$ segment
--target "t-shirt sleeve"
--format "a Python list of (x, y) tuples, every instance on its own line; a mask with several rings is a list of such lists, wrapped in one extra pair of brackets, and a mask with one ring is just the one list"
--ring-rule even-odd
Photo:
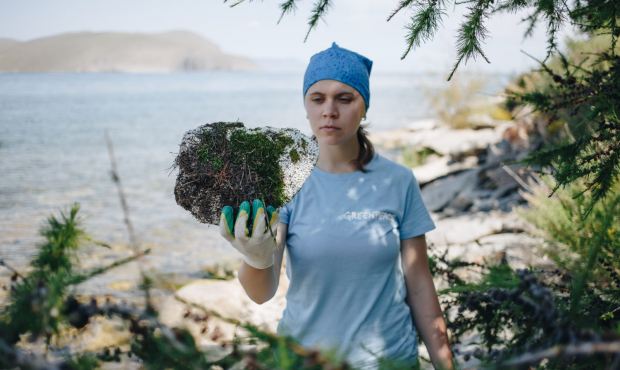
[(279, 223), (288, 224), (289, 224), (290, 214), (290, 203), (287, 203), (279, 208)]
[(400, 239), (402, 240), (412, 238), (418, 236), (435, 229), (435, 225), (422, 199), (420, 187), (412, 172), (408, 180), (403, 212), (400, 224)]

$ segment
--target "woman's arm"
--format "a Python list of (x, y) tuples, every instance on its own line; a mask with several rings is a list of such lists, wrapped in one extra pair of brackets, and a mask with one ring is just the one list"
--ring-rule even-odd
[(427, 348), (434, 367), (438, 369), (453, 369), (453, 359), (448, 340), (446, 326), (428, 264), (426, 237), (422, 235), (401, 241), (401, 253), (407, 291), (407, 302), (411, 309), (417, 328), (420, 332), (421, 337)]
[(280, 275), (280, 271), (284, 252), (287, 229), (287, 225), (279, 223), (277, 228), (276, 241), (278, 248), (275, 253), (273, 265), (265, 269), (257, 269), (243, 262), (238, 273), (238, 278), (240, 282), (250, 299), (259, 304), (269, 301), (275, 294), (278, 288)]

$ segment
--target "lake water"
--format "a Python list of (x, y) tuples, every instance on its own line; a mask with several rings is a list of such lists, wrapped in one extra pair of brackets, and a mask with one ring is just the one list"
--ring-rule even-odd
[[(0, 74), (0, 258), (19, 268), (25, 267), (40, 241), (38, 229), (49, 215), (69, 208), (73, 202), (80, 202), (82, 224), (94, 238), (112, 244), (112, 249), (88, 247), (82, 259), (85, 265), (97, 265), (131, 253), (126, 245), (128, 238), (115, 185), (110, 179), (110, 164), (104, 135), (106, 130), (113, 142), (120, 175), (129, 205), (131, 217), (140, 245), (153, 248), (152, 254), (141, 263), (142, 268), (190, 276), (212, 262), (239, 257), (217, 234), (215, 227), (200, 224), (175, 203), (173, 191), (176, 174), (169, 172), (183, 134), (204, 123), (239, 120), (249, 126), (295, 127), (309, 134), (301, 97), (301, 73), (233, 72), (178, 74)], [(372, 98), (368, 118), (371, 131), (385, 130), (411, 124), (419, 119), (433, 116), (427, 97), (429, 91), (446, 88), (447, 84), (443, 75), (375, 74), (371, 81)], [(130, 279), (136, 272), (135, 266), (93, 283), (98, 291), (108, 291), (112, 280)], [(484, 92), (489, 95), (498, 92), (510, 76), (493, 76)], [(0, 269), (0, 276), (7, 276), (7, 271)]]

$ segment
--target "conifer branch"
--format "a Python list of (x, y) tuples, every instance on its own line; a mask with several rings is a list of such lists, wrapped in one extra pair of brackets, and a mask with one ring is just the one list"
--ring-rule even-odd
[(277, 24), (279, 24), (285, 15), (289, 14), (295, 11), (296, 9), (296, 0), (289, 0), (285, 1), (280, 4), (281, 14), (277, 22)]
[(309, 28), (303, 42), (306, 42), (308, 38), (311, 31), (317, 26), (318, 22), (326, 13), (330, 5), (331, 5), (330, 0), (317, 0), (314, 5), (311, 15), (308, 22)]
[(498, 13), (504, 11), (511, 13), (515, 13), (528, 6), (529, 4), (528, 0), (510, 0), (503, 3), (501, 3), (493, 9), (492, 14)]
[(151, 252), (150, 248), (145, 250), (131, 256), (126, 257), (113, 262), (108, 265), (96, 268), (86, 273), (73, 276), (69, 280), (68, 285), (74, 285), (79, 284), (91, 278), (104, 273), (112, 269), (131, 262), (136, 260), (150, 253)]
[(525, 39), (532, 36), (536, 26), (540, 12), (538, 9), (521, 21), (523, 22), (530, 21), (523, 35), (523, 39)]
[(564, 3), (560, 0), (547, 0), (539, 2), (539, 5), (542, 9), (546, 19), (547, 19), (547, 54), (544, 60), (545, 61), (556, 51), (558, 46), (556, 41), (557, 37), (556, 35), (562, 25), (565, 21), (563, 10)]
[(465, 23), (462, 24), (457, 37), (457, 61), (447, 80), (451, 79), (463, 59), (467, 62), (471, 58), (475, 59), (476, 55), (481, 55), (489, 64), (490, 62), (481, 49), (480, 42), (487, 37), (488, 31), (483, 23), (488, 16), (489, 8), (492, 6), (493, 0), (479, 0), (474, 6), (469, 8), (470, 12)]
[[(236, 0), (229, 5), (231, 8), (241, 4), (242, 3), (246, 1), (247, 0)], [(230, 1), (228, 0), (223, 0), (224, 3), (228, 3)], [(249, 2), (252, 2), (252, 0), (249, 0)]]
[(415, 0), (401, 0), (399, 4), (395, 10), (388, 16), (387, 20), (388, 22), (398, 13), (403, 9), (410, 6), (410, 5), (414, 3)]
[(406, 37), (407, 43), (407, 48), (401, 57), (401, 61), (408, 55), (412, 48), (419, 46), (423, 42), (432, 39), (433, 36), (442, 20), (442, 16), (445, 15), (443, 0), (431, 0), (424, 6), (417, 6), (417, 12), (413, 15), (410, 23), (407, 27), (408, 33)]
[(111, 249), (112, 248), (110, 244), (106, 242), (99, 240), (95, 239), (91, 236), (89, 235), (85, 235), (84, 239), (98, 246), (103, 247), (107, 249)]

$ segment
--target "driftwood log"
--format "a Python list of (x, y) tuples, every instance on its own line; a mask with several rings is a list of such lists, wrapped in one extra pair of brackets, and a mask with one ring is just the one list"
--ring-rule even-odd
[(318, 146), (316, 142), (295, 129), (280, 129), (268, 127), (254, 128), (247, 128), (240, 122), (218, 122), (204, 125), (188, 132), (184, 136), (173, 167), (179, 169), (174, 192), (177, 204), (189, 211), (201, 222), (211, 224), (218, 224), (222, 206), (229, 205), (237, 211), (240, 203), (246, 200), (260, 199), (266, 204), (276, 208), (285, 204), (295, 195), (311, 172), (318, 157)]

